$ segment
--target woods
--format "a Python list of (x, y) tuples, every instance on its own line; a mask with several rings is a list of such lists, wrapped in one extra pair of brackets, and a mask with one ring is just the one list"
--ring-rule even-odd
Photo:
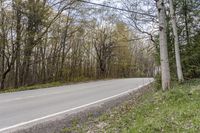
[[(0, 27), (0, 54), (0, 87), (1, 89), (13, 87), (16, 88), (22, 86), (52, 82), (57, 81), (65, 82), (107, 78), (139, 77), (140, 76), (153, 76), (154, 69), (153, 68), (153, 56), (148, 56), (148, 50), (142, 50), (145, 48), (150, 46), (144, 44), (144, 42), (140, 40), (135, 40), (129, 41), (133, 38), (137, 38), (136, 33), (125, 23), (116, 17), (109, 9), (101, 8), (95, 9), (88, 5), (75, 0), (59, 1), (33, 0), (12, 0), (12, 3), (8, 0), (1, 0)], [(146, 69), (145, 64), (152, 66)]]
[(58, 0), (54, 1), (48, 0), (0, 0), (0, 87), (1, 89), (53, 82), (57, 81), (66, 82), (96, 79), (111, 78), (144, 77), (152, 77), (161, 70), (162, 87), (164, 91), (170, 88), (170, 81), (176, 79), (180, 82), (192, 78), (197, 78), (200, 74), (199, 67), (200, 54), (199, 37), (199, 8), (199, 0), (156, 0), (152, 1), (148, 0), (138, 1), (120, 0), (114, 7), (107, 1), (101, 5), (91, 1), (71, 0)]
[(148, 132), (146, 133), (163, 132), (169, 133), (178, 132), (196, 132), (200, 131), (200, 54), (200, 0), (0, 0), (0, 121), (0, 132), (88, 132), (114, 132), (118, 133), (125, 132)]

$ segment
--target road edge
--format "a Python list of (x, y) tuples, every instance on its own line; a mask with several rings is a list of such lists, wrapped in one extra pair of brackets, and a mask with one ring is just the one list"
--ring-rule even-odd
[(115, 96), (109, 97), (81, 107), (82, 106), (73, 109), (73, 110), (65, 112), (62, 112), (48, 118), (49, 117), (40, 120), (22, 125), (17, 126), (16, 128), (12, 128), (7, 130), (5, 130), (5, 133), (49, 133), (55, 133), (60, 132), (63, 128), (70, 127), (71, 127), (75, 119), (78, 123), (82, 123), (88, 120), (89, 117), (97, 117), (108, 110), (120, 105), (124, 102), (131, 99), (136, 99), (145, 93), (146, 93), (152, 90), (152, 82), (149, 83), (138, 87)]

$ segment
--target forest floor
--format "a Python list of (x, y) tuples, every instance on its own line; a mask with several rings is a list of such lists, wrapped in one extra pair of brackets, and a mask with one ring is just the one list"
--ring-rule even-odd
[(199, 133), (200, 129), (200, 79), (195, 79), (193, 80), (187, 81), (183, 84), (178, 84), (174, 85), (170, 91), (164, 93), (160, 90), (156, 90), (146, 94), (139, 98), (138, 102), (132, 101), (131, 100), (113, 109), (108, 111), (100, 116), (96, 118), (89, 118), (89, 120), (83, 124), (79, 124), (75, 120), (72, 127), (63, 129), (62, 132), (65, 133), (71, 132), (76, 133), (74, 132), (81, 133), (79, 132), (90, 133), (97, 133), (101, 132), (114, 133), (157, 133), (155, 132), (162, 133), (177, 133), (181, 132), (194, 133)]

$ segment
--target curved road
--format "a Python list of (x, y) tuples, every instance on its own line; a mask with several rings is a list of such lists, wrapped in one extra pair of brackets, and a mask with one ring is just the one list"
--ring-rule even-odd
[(52, 117), (72, 111), (77, 110), (83, 107), (86, 107), (90, 105), (103, 102), (105, 100), (111, 99), (118, 96), (128, 93), (141, 87), (153, 81), (153, 78), (132, 78), (128, 79), (119, 79), (113, 80), (99, 81), (70, 85), (55, 87), (44, 89), (33, 90), (27, 91), (0, 94), (0, 132), (6, 132), (12, 129), (45, 119)]

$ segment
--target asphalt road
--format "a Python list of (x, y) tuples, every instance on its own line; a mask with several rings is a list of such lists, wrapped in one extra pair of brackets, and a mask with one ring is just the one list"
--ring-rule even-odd
[(86, 107), (90, 105), (100, 103), (106, 100), (128, 93), (153, 81), (153, 78), (133, 78), (129, 79), (120, 79), (112, 80), (100, 81), (85, 83), (55, 87), (43, 89), (34, 90), (18, 92), (0, 94), (0, 132), (5, 132), (11, 129), (26, 125), (27, 124), (52, 117), (54, 117), (61, 114), (66, 113), (77, 110), (83, 107)]

